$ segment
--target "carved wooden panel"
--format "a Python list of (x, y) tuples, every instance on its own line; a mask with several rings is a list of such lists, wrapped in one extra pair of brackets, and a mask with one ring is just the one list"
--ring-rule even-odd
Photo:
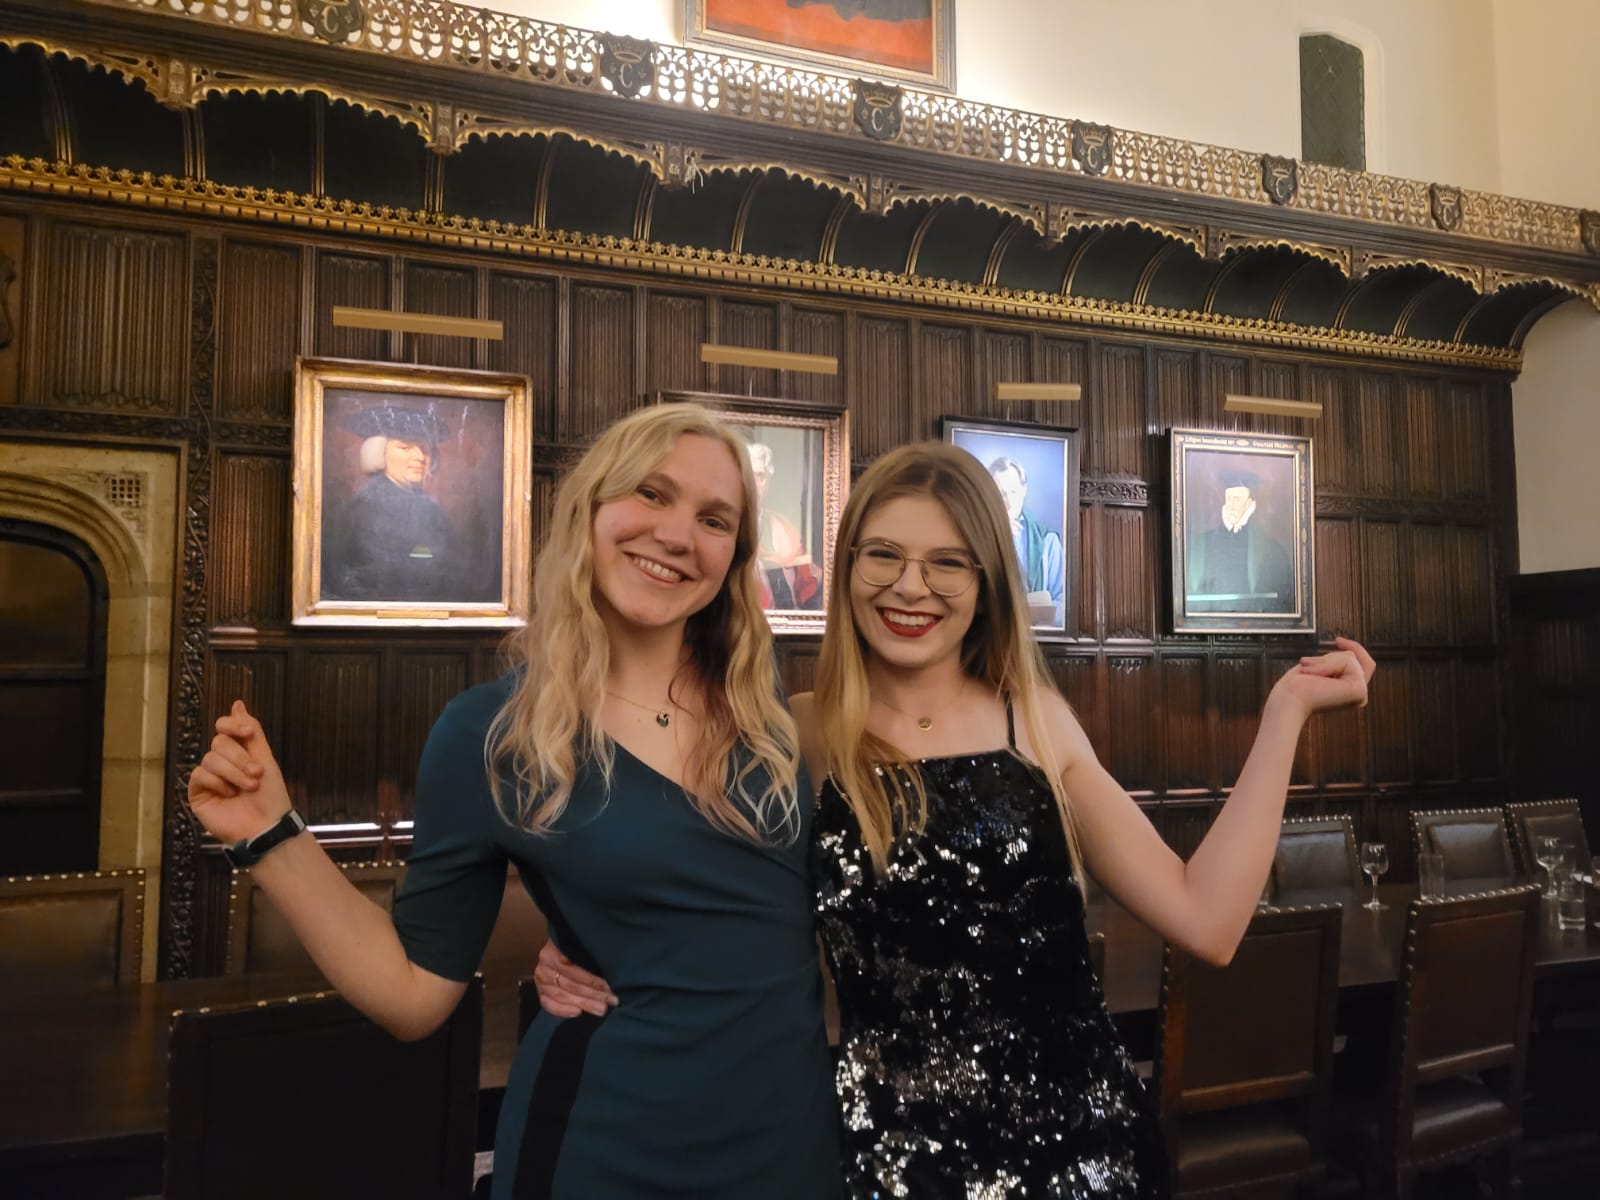
[(488, 318), (502, 321), (505, 335), (501, 341), (486, 343), (484, 363), (486, 369), (524, 374), (531, 380), (534, 436), (537, 440), (552, 437), (555, 411), (556, 371), (557, 287), (553, 277), (497, 271), (489, 273), (487, 281)]
[(1369, 703), (1366, 710), (1371, 744), (1372, 764), (1371, 781), (1375, 786), (1406, 784), (1412, 780), (1412, 741), (1413, 711), (1410, 664), (1405, 658), (1378, 658), (1378, 670), (1369, 687)]
[(1419, 644), (1444, 644), (1451, 640), (1452, 623), (1451, 618), (1454, 579), (1450, 564), (1450, 541), (1448, 528), (1437, 524), (1413, 523), (1409, 530), (1411, 576), (1414, 583), (1413, 600), (1414, 640)]
[(1397, 522), (1366, 520), (1361, 522), (1362, 579), (1365, 614), (1363, 640), (1372, 645), (1401, 644), (1408, 640), (1408, 608), (1407, 577), (1409, 570), (1402, 565), (1401, 527)]
[(634, 293), (631, 289), (574, 284), (571, 290), (571, 307), (569, 359), (572, 384), (556, 421), (556, 437), (563, 441), (587, 441), (640, 402), (635, 381), (634, 335)]
[(1412, 835), (1410, 814), (1414, 806), (1418, 809), (1453, 806), (1449, 801), (1435, 798), (1414, 805), (1400, 798), (1379, 801), (1374, 808), (1375, 827), (1367, 831), (1368, 838), (1382, 842), (1387, 846), (1390, 866), (1385, 878), (1389, 881), (1414, 879), (1416, 874), (1414, 841)]
[(1460, 500), (1485, 500), (1489, 498), (1488, 441), (1488, 420), (1482, 383), (1457, 381), (1449, 383), (1447, 415), (1453, 430), (1453, 466), (1451, 495)]
[(1357, 424), (1357, 406), (1349, 397), (1349, 376), (1343, 367), (1311, 366), (1307, 371), (1305, 400), (1322, 403), (1322, 417), (1315, 421), (1287, 419), (1285, 432), (1296, 435), (1310, 435), (1313, 439), (1313, 471), (1315, 486), (1319, 491), (1346, 492), (1356, 490), (1360, 487), (1359, 468), (1353, 457), (1360, 451), (1360, 436)]
[[(1033, 378), (1040, 382), (1059, 383), (1077, 383), (1084, 387), (1084, 399), (1079, 401), (1027, 401), (1025, 414), (1022, 401), (1013, 406), (1013, 415), (1018, 419), (1030, 419), (1044, 425), (1085, 430), (1087, 421), (1087, 343), (1079, 339), (1039, 335), (1037, 342), (1037, 370)], [(1080, 470), (1082, 465), (1083, 443), (1080, 439)]]
[[(1301, 399), (1299, 363), (1259, 359), (1253, 363), (1253, 395), (1285, 399)], [(1297, 436), (1304, 433), (1304, 422), (1295, 418), (1270, 416), (1255, 414), (1244, 414), (1249, 424), (1242, 427), (1265, 433)]]
[(1413, 695), (1415, 723), (1413, 734), (1414, 758), (1418, 783), (1453, 781), (1458, 777), (1456, 762), (1457, 743), (1453, 691), (1453, 668), (1450, 660), (1416, 659), (1413, 668)]
[(1098, 580), (1103, 590), (1106, 639), (1149, 639), (1154, 636), (1153, 589), (1150, 577), (1154, 549), (1148, 529), (1150, 509), (1105, 505), (1099, 511), (1101, 558)]
[[(764, 349), (779, 349), (777, 305), (769, 303), (748, 303), (724, 299), (719, 304), (719, 327), (718, 340), (723, 344)], [(786, 396), (788, 381), (794, 376), (769, 369), (754, 369), (747, 367), (717, 366), (717, 391), (760, 396)]]
[(1250, 414), (1225, 413), (1223, 406), (1227, 394), (1250, 394), (1252, 388), (1250, 359), (1212, 351), (1206, 355), (1206, 387), (1201, 412), (1201, 427), (1213, 427), (1226, 430), (1251, 429)]
[(20, 392), (19, 382), (24, 315), (22, 305), (25, 283), (24, 275), (26, 264), (26, 223), (18, 218), (0, 215), (0, 407), (17, 403)]
[(379, 778), (378, 739), (385, 715), (379, 704), (379, 651), (312, 650), (302, 656), (292, 694), (306, 698), (299, 712), (296, 764), (299, 768), (290, 782), (291, 792), (308, 824), (337, 823), (375, 819)]
[(940, 434), (940, 418), (945, 415), (957, 415), (971, 411), (972, 379), (972, 337), (967, 328), (922, 323), (919, 328), (918, 372), (920, 377), (913, 406), (913, 435), (918, 438), (937, 438)]
[(1154, 660), (1147, 656), (1117, 655), (1107, 658), (1108, 682), (1107, 751), (1103, 761), (1112, 774), (1131, 794), (1154, 794), (1161, 775), (1160, 740), (1157, 715), (1158, 688)]
[(1497, 592), (1491, 529), (1478, 526), (1458, 526), (1453, 530), (1455, 578), (1454, 589), (1457, 617), (1456, 640), (1463, 644), (1486, 644), (1495, 641), (1495, 600)]
[(429, 731), (448, 702), (469, 685), (469, 653), (466, 649), (434, 652), (404, 649), (396, 654), (395, 687), (386, 689), (389, 712), (384, 723), (389, 774), (394, 780), (393, 796), (383, 796), (384, 803), (396, 803), (395, 819), (411, 817), (417, 768)]
[(301, 252), (298, 247), (227, 240), (223, 244), (220, 306), (217, 399), (219, 414), (226, 419), (288, 423), (292, 417), (292, 372), (299, 336)]
[(816, 673), (820, 640), (785, 639), (779, 643), (780, 675), (787, 694), (791, 696), (811, 691), (815, 688)]
[(1442, 419), (1439, 409), (1439, 386), (1436, 380), (1402, 375), (1406, 429), (1407, 468), (1412, 496), (1423, 500), (1443, 497), (1447, 455), (1452, 453), (1448, 437), (1448, 423)]
[(1259, 658), (1239, 656), (1218, 656), (1213, 669), (1213, 691), (1218, 720), (1217, 784), (1222, 787), (1232, 787), (1242, 769), (1259, 727), (1264, 695), (1262, 685), (1262, 666)]
[(1089, 423), (1084, 474), (1126, 478), (1149, 479), (1149, 471), (1144, 406), (1145, 353), (1142, 347), (1119, 344), (1105, 344), (1100, 347), (1099, 385), (1085, 397)]
[(1098, 758), (1104, 763), (1109, 761), (1109, 712), (1104, 696), (1105, 673), (1097, 656), (1089, 654), (1053, 655), (1046, 661), (1056, 685), (1074, 711)]
[(251, 714), (258, 719), (280, 759), (284, 751), (283, 741), (286, 733), (285, 706), (286, 653), (279, 651), (250, 650), (246, 651), (218, 650), (211, 655), (206, 717), (207, 724), (230, 709), (234, 700), (242, 700)]
[(1161, 713), (1166, 745), (1166, 791), (1207, 790), (1214, 786), (1213, 748), (1206, 695), (1206, 658), (1199, 655), (1167, 655), (1161, 661)]
[(1345, 709), (1316, 715), (1310, 737), (1314, 740), (1314, 758), (1319, 777), (1318, 782), (1321, 787), (1337, 787), (1341, 785), (1357, 785), (1363, 782), (1366, 774), (1365, 731), (1364, 716), (1362, 710)]
[(1081, 637), (1098, 638), (1102, 616), (1103, 598), (1097, 585), (1099, 577), (1095, 565), (1098, 548), (1096, 505), (1080, 504), (1078, 514), (1079, 545), (1077, 554), (1068, 556), (1067, 566), (1069, 575), (1067, 585), (1071, 590), (1077, 635)]
[[(476, 317), (476, 272), (470, 268), (448, 266), (431, 262), (407, 260), (404, 265), (404, 291), (403, 306), (406, 311), (467, 318)], [(403, 335), (402, 360), (419, 364), (471, 368), (474, 364), (475, 344), (475, 339), (457, 336), (407, 334)]]
[(1157, 431), (1164, 434), (1173, 427), (1201, 427), (1209, 423), (1199, 389), (1197, 353), (1192, 351), (1159, 349), (1154, 354), (1155, 424)]
[(390, 293), (391, 260), (387, 257), (323, 251), (317, 259), (316, 323), (315, 352), (323, 356), (373, 360), (390, 358), (390, 334), (384, 331), (333, 326), (332, 309), (337, 306), (387, 310), (391, 307)]
[(1495, 781), (1502, 777), (1500, 702), (1498, 665), (1493, 659), (1473, 657), (1460, 660), (1456, 667), (1456, 713), (1459, 747), (1460, 774), (1465, 781)]
[[(648, 297), (646, 372), (646, 392), (661, 390), (704, 391), (713, 390), (708, 381), (708, 367), (700, 361), (700, 348), (707, 340), (707, 300), (700, 296), (653, 293)], [(718, 367), (719, 379), (724, 379), (736, 368)], [(719, 382), (715, 390), (733, 390)]]
[(145, 414), (174, 413), (182, 410), (188, 337), (186, 238), (179, 235), (61, 223), (49, 227), (44, 275), (50, 286), (40, 289), (41, 305), (35, 339), (49, 351), (41, 356), (36, 403), (53, 406), (118, 410)]
[(1351, 519), (1322, 517), (1315, 521), (1316, 606), (1320, 637), (1327, 638), (1341, 635), (1360, 639), (1371, 637), (1362, 620), (1360, 559), (1356, 520)]
[(839, 360), (838, 373), (833, 375), (806, 373), (794, 373), (789, 376), (785, 385), (785, 394), (803, 402), (843, 407), (847, 393), (846, 374), (851, 366), (846, 357), (846, 316), (842, 311), (795, 308), (792, 313), (790, 324), (790, 349), (799, 353), (830, 355)]
[(1032, 340), (1029, 334), (981, 327), (976, 333), (978, 342), (976, 391), (968, 396), (962, 410), (965, 415), (984, 418), (1036, 420), (1049, 424), (1056, 422), (1042, 420), (1036, 409), (1063, 407), (1057, 402), (1043, 403), (1031, 401), (1017, 402), (995, 400), (995, 383), (1018, 381), (1034, 382), (1035, 376), (1032, 365)]
[(224, 452), (217, 455), (214, 489), (214, 528), (227, 533), (216, 541), (210, 580), (212, 600), (211, 619), (214, 625), (258, 628), (284, 625), (287, 620), (290, 553), (290, 462), (286, 457)]
[(1403, 414), (1397, 401), (1398, 387), (1392, 375), (1362, 371), (1356, 373), (1357, 405), (1356, 427), (1359, 440), (1355, 443), (1359, 469), (1353, 484), (1366, 494), (1386, 497), (1400, 494), (1403, 484), (1405, 423), (1401, 419)]
[(872, 460), (888, 450), (926, 434), (914, 429), (910, 400), (909, 337), (906, 320), (862, 317), (857, 324), (857, 370), (849, 381), (852, 459), (861, 463)]

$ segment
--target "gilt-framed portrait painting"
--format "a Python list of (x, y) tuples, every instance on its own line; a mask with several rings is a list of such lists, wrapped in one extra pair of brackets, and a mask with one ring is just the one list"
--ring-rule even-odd
[(903, 80), (928, 90), (949, 91), (954, 89), (954, 0), (683, 0), (685, 41), (689, 45), (794, 62), (837, 73)]
[(1239, 632), (1302, 634), (1315, 632), (1314, 563), (1314, 492), (1311, 438), (1175, 429), (1171, 430), (1171, 572), (1174, 633)]
[(753, 568), (768, 621), (776, 634), (822, 633), (837, 534), (849, 485), (848, 414), (841, 408), (791, 404), (779, 401), (710, 393), (659, 392), (657, 402), (697, 402), (732, 427), (743, 440), (757, 489), (759, 549)]
[(292, 621), (298, 625), (394, 626), (515, 626), (527, 619), (531, 585), (531, 504), (530, 383), (524, 375), (304, 357), (296, 362), (294, 388)]
[(943, 440), (973, 454), (995, 482), (1006, 507), (1033, 628), (1039, 634), (1065, 634), (1072, 626), (1071, 564), (1079, 553), (1078, 534), (1079, 457), (1078, 432), (1074, 429), (1013, 422), (982, 421), (948, 416), (941, 419)]

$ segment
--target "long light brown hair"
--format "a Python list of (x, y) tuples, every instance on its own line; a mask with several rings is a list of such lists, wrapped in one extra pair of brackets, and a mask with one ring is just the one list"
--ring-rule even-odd
[(881, 871), (898, 839), (921, 832), (926, 822), (926, 796), (920, 773), (904, 751), (866, 729), (871, 698), (866, 663), (867, 643), (854, 622), (850, 591), (854, 547), (865, 519), (882, 504), (901, 497), (927, 496), (942, 505), (980, 567), (975, 615), (960, 649), (963, 674), (1010, 700), (1052, 789), (1063, 824), (1075, 875), (1081, 883), (1080, 853), (1069, 803), (1043, 719), (1040, 696), (1054, 688), (1030, 628), (1025, 589), (1002, 498), (986, 468), (968, 452), (943, 443), (927, 442), (902, 447), (879, 458), (853, 487), (839, 527), (825, 633), (819, 658), (814, 707), (830, 774), (856, 816), (866, 848)]
[[(755, 841), (798, 836), (798, 731), (781, 699), (770, 632), (752, 565), (757, 551), (756, 490), (744, 443), (731, 429), (696, 404), (663, 404), (633, 413), (605, 430), (556, 489), (548, 538), (535, 563), (533, 612), (527, 627), (508, 641), (509, 658), (521, 670), (513, 693), (492, 723), (485, 751), (492, 789), (507, 818), (532, 833), (548, 833), (566, 809), (581, 762), (596, 762), (610, 787), (614, 750), (600, 724), (611, 647), (593, 596), (593, 516), (599, 505), (631, 494), (681, 438), (692, 433), (726, 445), (740, 469), (743, 495), (735, 551), (724, 583), (709, 604), (688, 618), (685, 637), (691, 685), (700, 699), (701, 734), (686, 763), (686, 785), (695, 806), (712, 825)], [(499, 771), (508, 766), (517, 781), (514, 797), (502, 797)], [(749, 792), (758, 770), (767, 779), (758, 796)]]

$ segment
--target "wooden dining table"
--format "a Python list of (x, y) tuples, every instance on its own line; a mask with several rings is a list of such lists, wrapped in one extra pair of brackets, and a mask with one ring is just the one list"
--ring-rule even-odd
[[(30, 1195), (17, 1182), (74, 1169), (86, 1180), (117, 1174), (155, 1182), (148, 1190), (158, 1191), (166, 1121), (167, 1047), (173, 1010), (244, 1003), (326, 989), (320, 976), (247, 975), (169, 981), (58, 992), (8, 987), (0, 1002), (0, 1196)], [(1385, 1003), (1398, 975), (1407, 905), (1415, 896), (1415, 884), (1387, 884), (1378, 889), (1385, 908), (1373, 912), (1359, 906), (1366, 892), (1301, 893), (1280, 898), (1282, 903), (1340, 902), (1344, 913), (1340, 973), (1341, 1004)], [(1125, 1031), (1149, 1030), (1159, 998), (1161, 940), (1120, 907), (1110, 903), (1090, 906), (1087, 927), (1108, 935), (1104, 985), (1108, 1006)], [(486, 973), (484, 1043), (480, 1067), (481, 1102), (497, 1108), (517, 1042), (516, 972)], [(1600, 973), (1600, 910), (1578, 931), (1559, 930), (1550, 904), (1543, 905), (1536, 969), (1541, 985), (1575, 974)], [(92, 1196), (92, 1182), (70, 1194)]]

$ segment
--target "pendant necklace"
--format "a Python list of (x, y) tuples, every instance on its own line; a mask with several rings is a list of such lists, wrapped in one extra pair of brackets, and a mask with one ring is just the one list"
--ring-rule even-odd
[(642, 704), (618, 693), (606, 688), (606, 694), (653, 715), (656, 725), (666, 729), (671, 723), (670, 700), (668, 708), (656, 708)]
[(953, 697), (933, 713), (918, 715), (899, 708), (880, 697), (874, 697), (875, 701), (894, 712), (913, 721), (917, 729), (924, 732), (930, 731), (934, 728), (936, 715), (942, 715), (949, 710), (964, 693), (966, 682), (965, 678)]

